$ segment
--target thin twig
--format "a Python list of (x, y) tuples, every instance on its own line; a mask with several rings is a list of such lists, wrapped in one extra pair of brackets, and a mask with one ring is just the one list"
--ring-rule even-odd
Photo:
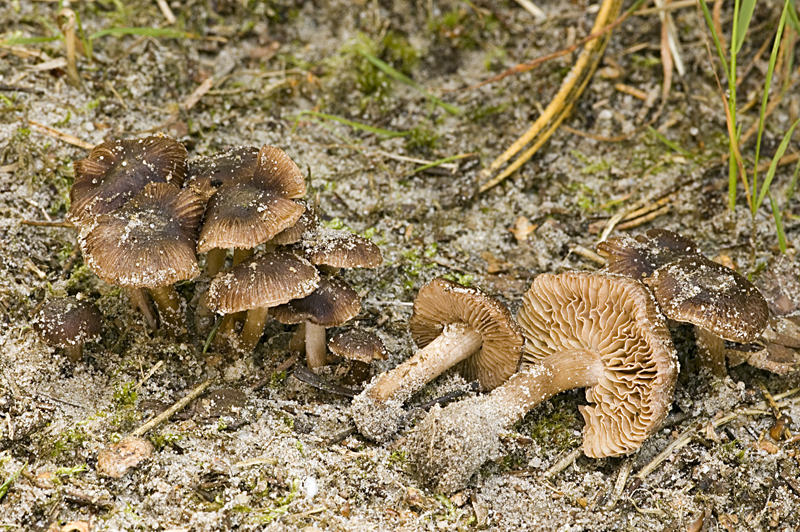
[(74, 136), (60, 131), (32, 120), (28, 120), (28, 124), (34, 129), (41, 133), (67, 143), (88, 150), (90, 150), (95, 146)]
[(540, 479), (545, 480), (550, 478), (556, 475), (574, 463), (583, 452), (582, 447), (577, 447), (560, 460), (544, 473), (541, 475)]
[(182, 409), (199, 396), (211, 383), (210, 378), (198, 386), (187, 395), (172, 406), (160, 414), (131, 433), (131, 436), (140, 437), (147, 433), (147, 432), (170, 418), (174, 414)]

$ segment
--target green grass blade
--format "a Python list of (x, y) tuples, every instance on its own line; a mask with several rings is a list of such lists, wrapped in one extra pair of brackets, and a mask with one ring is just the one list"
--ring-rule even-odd
[(692, 153), (682, 148), (675, 143), (669, 140), (652, 127), (650, 125), (648, 129), (658, 140), (674, 151), (689, 158), (693, 158), (694, 156)]
[(27, 462), (18, 470), (6, 481), (0, 486), (0, 501), (6, 495), (9, 489), (22, 472), (27, 466)]
[(753, 212), (756, 212), (764, 200), (768, 193), (770, 184), (776, 172), (778, 163), (786, 151), (791, 140), (792, 135), (795, 129), (800, 123), (800, 118), (798, 118), (791, 126), (783, 138), (772, 160), (757, 200), (754, 204), (754, 208)]
[(7, 39), (0, 41), (0, 46), (7, 46), (28, 45), (37, 44), (55, 41), (60, 39), (60, 36), (53, 36), (51, 37), (11, 37)]
[(738, 53), (742, 45), (751, 21), (756, 3), (756, 0), (742, 0), (741, 6), (738, 15), (738, 20), (735, 21), (736, 27), (736, 42), (732, 43), (732, 47), (731, 49), (733, 53)]
[(798, 20), (798, 15), (794, 5), (789, 1), (789, 22), (792, 27), (797, 34), (800, 35), (800, 20)]
[[(787, 14), (791, 0), (785, 0), (784, 7), (776, 34), (764, 86), (758, 125), (755, 158), (752, 182), (752, 190), (757, 190), (758, 165), (766, 112), (768, 102), (772, 79), (777, 61), (782, 35), (786, 22)], [(753, 215), (757, 209), (755, 202), (753, 205)]]
[(117, 36), (122, 35), (133, 35), (159, 38), (186, 39), (199, 39), (198, 35), (191, 33), (168, 28), (129, 27), (118, 27), (102, 30), (94, 33), (89, 36), (89, 40), (91, 41), (104, 36), (111, 35)]
[(777, 234), (780, 248), (782, 253), (786, 255), (787, 248), (787, 244), (784, 230), (782, 222), (782, 215), (776, 201), (775, 201), (770, 194), (770, 201), (771, 207), (775, 221), (776, 229)]
[(356, 51), (376, 67), (387, 75), (396, 80), (411, 87), (424, 95), (428, 98), (435, 104), (441, 107), (451, 114), (456, 115), (460, 114), (461, 110), (457, 107), (442, 101), (439, 98), (425, 90), (415, 82), (380, 59), (372, 55), (359, 47)]
[(410, 132), (404, 131), (393, 131), (383, 129), (357, 122), (333, 115), (331, 115), (314, 111), (303, 111), (298, 114), (295, 120), (292, 131), (294, 132), (301, 117), (308, 115), (333, 121), (349, 126), (355, 129), (387, 137), (403, 137), (409, 135)]
[(792, 179), (791, 179), (789, 188), (787, 189), (786, 198), (787, 201), (791, 201), (791, 200), (795, 193), (798, 181), (798, 177), (800, 177), (800, 160), (798, 160)]
[(700, 0), (699, 3), (705, 17), (707, 26), (710, 31), (720, 60), (723, 66), (723, 70), (728, 74), (728, 64), (718, 34), (716, 33), (716, 29), (714, 25), (712, 16), (705, 1)]
[(415, 169), (407, 175), (410, 176), (431, 168), (439, 166), (457, 160), (473, 155), (473, 153), (462, 153), (464, 154), (459, 154), (440, 159), (427, 164), (421, 166)]

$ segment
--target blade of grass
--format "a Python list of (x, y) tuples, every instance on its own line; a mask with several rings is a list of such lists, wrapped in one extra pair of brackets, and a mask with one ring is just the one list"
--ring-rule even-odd
[(796, 33), (800, 34), (800, 20), (798, 19), (798, 15), (796, 10), (793, 4), (789, 2), (789, 22), (792, 27)]
[(782, 217), (781, 212), (776, 202), (771, 195), (769, 197), (772, 211), (775, 220), (776, 230), (778, 238), (780, 248), (782, 253), (785, 254), (787, 250), (787, 246), (785, 234), (782, 222)]
[(789, 188), (787, 189), (786, 198), (787, 201), (791, 201), (791, 200), (794, 195), (798, 181), (798, 177), (800, 177), (800, 160), (798, 160), (792, 179), (791, 179)]
[(715, 27), (712, 16), (705, 1), (698, 1), (698, 4), (701, 8), (706, 21), (707, 25), (710, 30), (716, 49), (724, 71), (728, 73), (728, 66), (724, 51)]
[(741, 48), (752, 18), (754, 10), (756, 4), (756, 0), (742, 0), (741, 5), (736, 22), (736, 41), (732, 43), (732, 52), (738, 54)]
[(795, 129), (800, 123), (800, 118), (798, 118), (790, 127), (786, 134), (784, 136), (773, 158), (762, 186), (753, 210), (754, 214), (763, 202), (769, 191), (769, 187), (776, 172), (779, 161), (787, 149), (793, 133)]
[(109, 35), (133, 35), (160, 38), (187, 39), (199, 39), (198, 35), (169, 28), (128, 27), (118, 27), (116, 28), (110, 28), (93, 33), (89, 37), (90, 41)]
[(312, 111), (303, 111), (297, 115), (292, 130), (293, 134), (301, 118), (308, 115), (333, 121), (346, 125), (355, 129), (392, 138), (393, 137), (403, 137), (409, 135), (411, 132), (403, 131), (393, 131), (383, 129), (357, 122), (333, 115)]
[(421, 166), (415, 169), (407, 175), (410, 176), (431, 168), (439, 166), (457, 160), (474, 155), (474, 153), (462, 153), (464, 154), (459, 154), (440, 159), (427, 164)]
[[(789, 5), (791, 0), (785, 0), (784, 7), (777, 30), (772, 51), (769, 62), (768, 70), (764, 84), (759, 120), (756, 144), (755, 160), (754, 164), (752, 182), (752, 190), (757, 190), (758, 167), (766, 110), (769, 98), (769, 94), (773, 75), (778, 56), (783, 30), (785, 26)], [(752, 212), (754, 215), (758, 207), (757, 203), (754, 203)]]
[(462, 111), (457, 107), (444, 102), (434, 95), (428, 92), (415, 82), (380, 59), (370, 54), (361, 48), (357, 48), (357, 52), (365, 58), (376, 67), (387, 75), (396, 80), (411, 87), (424, 95), (435, 104), (441, 107), (451, 114), (455, 115), (459, 115)]
[(20, 46), (50, 42), (58, 40), (62, 38), (60, 35), (59, 36), (45, 37), (13, 37), (0, 41), (0, 46)]
[(669, 140), (661, 134), (651, 126), (647, 128), (658, 140), (674, 151), (683, 155), (687, 157), (692, 158), (693, 154), (682, 148), (675, 143)]
[(0, 501), (6, 495), (9, 489), (25, 468), (26, 468), (28, 464), (27, 462), (21, 466), (11, 477), (0, 486)]

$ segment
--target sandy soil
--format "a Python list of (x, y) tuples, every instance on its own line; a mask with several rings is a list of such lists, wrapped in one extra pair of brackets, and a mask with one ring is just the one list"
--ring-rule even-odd
[[(284, 148), (303, 170), (319, 197), (325, 223), (371, 236), (385, 256), (378, 269), (345, 272), (346, 279), (364, 296), (363, 309), (353, 323), (379, 334), (391, 355), (375, 371), (391, 368), (414, 352), (407, 325), (415, 292), (432, 277), (446, 275), (497, 296), (515, 312), (532, 278), (543, 272), (598, 269), (599, 265), (572, 251), (577, 246), (594, 250), (598, 225), (624, 206), (671, 191), (668, 211), (629, 232), (664, 226), (696, 239), (703, 251), (752, 274), (773, 267), (780, 257), (769, 202), (751, 219), (741, 185), (736, 212), (728, 212), (725, 120), (702, 35), (703, 24), (694, 7), (674, 11), (685, 66), (655, 127), (686, 153), (675, 152), (645, 130), (622, 142), (603, 142), (561, 131), (518, 173), (485, 194), (474, 196), (477, 173), (528, 127), (557, 90), (571, 63), (569, 56), (476, 90), (458, 91), (514, 65), (557, 50), (587, 34), (595, 15), (583, 2), (540, 2), (548, 18), (540, 22), (514, 2), (352, 2), (175, 0), (176, 25), (198, 39), (107, 35), (94, 38), (92, 60), (79, 56), (80, 87), (70, 86), (64, 63), (47, 63), (65, 57), (62, 41), (0, 46), (0, 361), (0, 485), (0, 529), (56, 530), (72, 522), (88, 522), (93, 530), (528, 530), (795, 530), (800, 526), (797, 442), (771, 440), (774, 415), (764, 404), (760, 384), (776, 396), (799, 385), (797, 375), (777, 376), (745, 366), (734, 367), (725, 381), (691, 371), (695, 355), (690, 328), (674, 331), (683, 369), (668, 424), (631, 457), (597, 460), (582, 457), (546, 480), (542, 475), (581, 444), (583, 393), (564, 393), (536, 409), (503, 440), (502, 456), (482, 468), (467, 490), (454, 494), (434, 494), (416, 481), (404, 451), (404, 433), (380, 446), (351, 433), (347, 398), (314, 389), (289, 374), (269, 375), (287, 359), (292, 328), (271, 323), (254, 356), (240, 357), (202, 351), (205, 333), (178, 344), (149, 331), (122, 291), (99, 280), (82, 264), (73, 228), (25, 226), (21, 220), (63, 220), (74, 161), (86, 157), (87, 150), (42, 133), (40, 123), (92, 144), (162, 130), (185, 143), (191, 156), (212, 154), (227, 146), (272, 144)], [(615, 31), (601, 66), (566, 126), (598, 136), (620, 135), (647, 121), (658, 107), (662, 78), (659, 17), (633, 16)], [(41, 342), (30, 327), (31, 314), (47, 298), (79, 293), (95, 300), (107, 319), (102, 337), (77, 364)], [(151, 457), (119, 480), (97, 474), (97, 454), (209, 378), (214, 383), (203, 397), (147, 435), (155, 450)], [(87, 35), (112, 27), (157, 27), (166, 23), (155, 2), (98, 0), (73, 4)], [(3, 38), (55, 36), (57, 3), (15, 0), (0, 9)], [(798, 203), (785, 197), (794, 166), (778, 170), (772, 192), (783, 207), (790, 266), (800, 239)], [(748, 65), (779, 19), (780, 4), (760, 1), (739, 64)], [(368, 50), (462, 111), (455, 116), (373, 67), (357, 50)], [(797, 111), (800, 98), (794, 86), (769, 119), (764, 151), (770, 157)], [(760, 97), (767, 54), (757, 59), (739, 89), (745, 100)], [(466, 385), (457, 376), (445, 375), (411, 400), (417, 405)], [(687, 430), (692, 438), (652, 472), (639, 478), (639, 470)], [(356, 129), (303, 111), (325, 113), (386, 130), (412, 132), (401, 138)], [(420, 164), (407, 158), (433, 160), (470, 153), (449, 165), (415, 173)], [(799, 430), (800, 406), (789, 398), (784, 411), (789, 431)], [(183, 104), (209, 76), (215, 84), (190, 110)], [(657, 97), (647, 103), (615, 88), (620, 82)], [(204, 284), (179, 286), (191, 309)], [(730, 413), (741, 413), (716, 428), (709, 423)], [(743, 119), (745, 131), (756, 117), (757, 105)], [(722, 21), (729, 26), (733, 8), (725, 5)], [(424, 413), (412, 410), (406, 430)]]

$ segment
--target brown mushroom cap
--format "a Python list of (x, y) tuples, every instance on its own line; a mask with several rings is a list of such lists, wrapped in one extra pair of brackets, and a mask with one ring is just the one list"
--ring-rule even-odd
[(606, 268), (609, 272), (639, 279), (649, 277), (658, 269), (684, 256), (700, 254), (700, 250), (693, 241), (676, 233), (662, 229), (651, 229), (644, 235), (638, 235), (635, 239), (626, 235), (609, 239), (598, 244), (597, 248), (600, 254), (606, 257), (609, 261)]
[(206, 217), (197, 246), (198, 252), (203, 253), (212, 249), (240, 248), (250, 249), (271, 239), (285, 229), (295, 224), (303, 212), (305, 207), (291, 199), (302, 197), (305, 193), (305, 183), (297, 165), (279, 148), (264, 145), (258, 153), (258, 159), (252, 178), (248, 180), (224, 183), (210, 199), (206, 211)]
[(769, 311), (766, 301), (756, 287), (741, 275), (731, 269), (714, 262), (701, 255), (693, 255), (685, 257), (655, 271), (650, 279), (646, 281), (653, 289), (657, 300), (667, 318), (681, 322), (689, 322), (726, 340), (743, 343), (754, 341), (766, 328), (769, 317)]
[(319, 283), (319, 275), (315, 267), (304, 259), (286, 251), (279, 251), (272, 253), (261, 253), (248, 258), (238, 265), (214, 278), (206, 295), (206, 303), (211, 310), (221, 314), (228, 314), (258, 308), (266, 308), (286, 303), (293, 299), (304, 297), (315, 290)]
[(71, 205), (66, 217), (78, 225), (87, 219), (99, 214), (109, 213), (121, 207), (144, 188), (147, 183), (170, 183), (181, 188), (187, 173), (187, 163), (188, 155), (185, 147), (180, 143), (166, 136), (152, 136), (140, 139), (109, 141), (94, 147), (88, 158), (74, 162), (75, 180), (70, 192)]
[(357, 293), (343, 280), (337, 277), (321, 277), (318, 288), (308, 295), (300, 299), (294, 299), (285, 304), (270, 309), (270, 315), (283, 324), (295, 324), (307, 321), (326, 328), (339, 326), (356, 316), (360, 312), (361, 304)]
[(353, 328), (336, 334), (328, 341), (328, 347), (333, 354), (352, 360), (356, 360), (370, 365), (373, 359), (386, 359), (387, 353), (385, 346), (377, 335), (363, 329)]
[(659, 427), (669, 411), (678, 371), (678, 362), (665, 322), (648, 290), (638, 281), (614, 275), (583, 272), (569, 272), (558, 275), (543, 274), (537, 277), (524, 297), (518, 319), (526, 337), (523, 365), (555, 356), (560, 352), (582, 350), (598, 353), (605, 369), (597, 384), (586, 389), (586, 398), (592, 405), (580, 408), (585, 420), (584, 451), (590, 457), (613, 456), (632, 452)]
[(417, 345), (422, 348), (441, 335), (445, 326), (454, 323), (464, 323), (482, 336), (482, 347), (470, 357), (457, 365), (457, 370), (469, 381), (478, 380), (484, 390), (491, 390), (509, 378), (516, 370), (519, 362), (523, 339), (515, 320), (506, 307), (495, 299), (479, 291), (442, 278), (436, 278), (421, 288), (414, 302), (414, 311), (409, 323), (412, 337)]
[(379, 266), (382, 262), (382, 256), (379, 248), (369, 240), (344, 230), (337, 230), (320, 227), (316, 230), (305, 236), (301, 244), (304, 249), (306, 255), (313, 264), (330, 266), (336, 268), (373, 268)]
[(51, 300), (44, 305), (33, 320), (32, 326), (48, 345), (59, 347), (67, 347), (79, 345), (98, 336), (102, 332), (103, 315), (93, 303), (71, 296)]
[(210, 185), (215, 188), (225, 183), (234, 182), (250, 179), (254, 174), (258, 160), (259, 148), (250, 146), (243, 146), (239, 147), (232, 147), (213, 155), (194, 158), (188, 161), (189, 182), (208, 180)]
[(203, 199), (189, 189), (179, 190), (176, 186), (165, 183), (152, 183), (145, 186), (136, 197), (115, 212), (98, 216), (88, 234), (81, 238), (81, 246), (87, 265), (103, 280), (114, 285), (138, 288), (153, 288), (171, 285), (181, 280), (192, 279), (200, 273), (195, 254), (195, 239), (203, 211)]
[(311, 231), (315, 231), (318, 225), (318, 218), (314, 209), (308, 205), (306, 201), (300, 200), (295, 201), (306, 209), (295, 224), (283, 230), (270, 240), (269, 243), (275, 245), (287, 245), (296, 243), (300, 241), (305, 233)]

